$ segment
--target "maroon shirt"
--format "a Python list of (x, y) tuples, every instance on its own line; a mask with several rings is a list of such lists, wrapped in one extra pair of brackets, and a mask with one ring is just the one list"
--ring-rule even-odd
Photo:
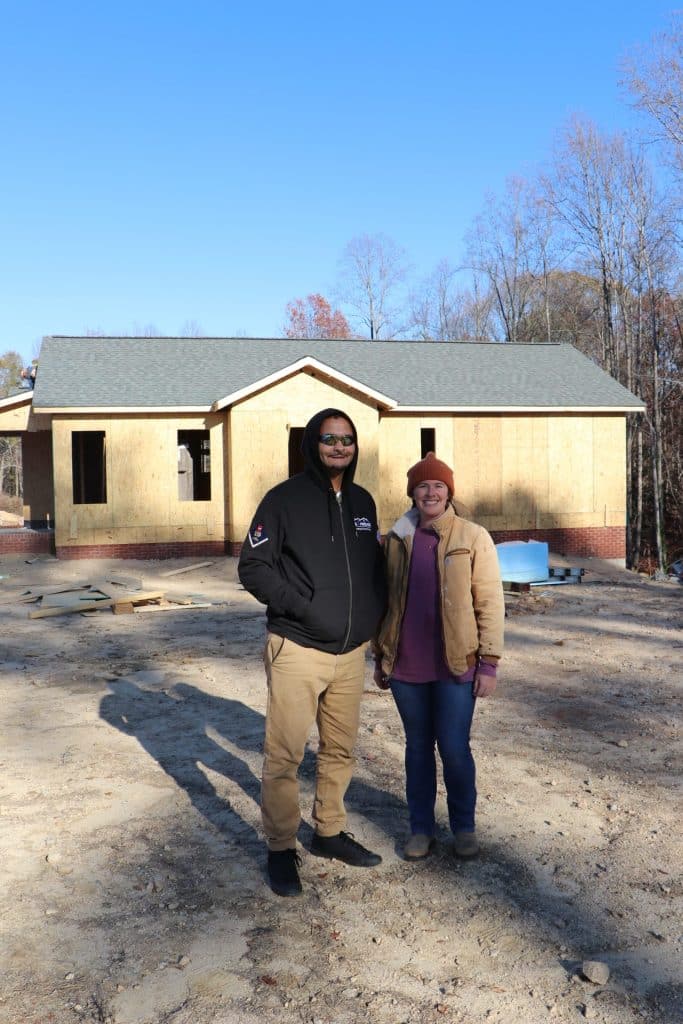
[(444, 652), (440, 603), (440, 590), (437, 559), (438, 535), (433, 529), (417, 527), (414, 537), (409, 570), (406, 603), (399, 639), (398, 651), (392, 674), (394, 678), (404, 682), (421, 683), (453, 678), (458, 682), (471, 682), (474, 677), (474, 666), (462, 675), (453, 677), (446, 663)]

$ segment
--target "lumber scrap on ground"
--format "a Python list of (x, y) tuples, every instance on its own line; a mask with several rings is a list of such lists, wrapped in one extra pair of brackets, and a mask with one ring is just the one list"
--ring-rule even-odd
[(212, 561), (204, 561), (164, 572), (160, 574), (163, 577), (167, 577), (191, 571), (197, 569), (209, 566), (215, 563)]
[(83, 589), (61, 592), (49, 595), (43, 595), (40, 607), (68, 607), (73, 604), (84, 600), (91, 601), (99, 601), (104, 600), (111, 595), (102, 593), (98, 590)]
[(113, 583), (121, 586), (128, 590), (142, 590), (142, 580), (137, 578), (118, 574), (112, 574), (105, 577), (105, 582), (109, 583)]
[(74, 592), (79, 592), (90, 589), (90, 584), (87, 582), (70, 582), (72, 583), (47, 586), (41, 586), (25, 589), (18, 599), (23, 602), (31, 602), (47, 596), (58, 594)]
[(92, 611), (127, 603), (135, 604), (160, 600), (165, 596), (163, 591), (124, 593), (119, 597), (96, 600), (80, 600), (66, 606), (40, 608), (30, 612), (28, 617), (33, 619), (84, 611)]
[(190, 604), (153, 604), (137, 606), (133, 608), (134, 613), (164, 612), (175, 611), (191, 611), (197, 609), (202, 609), (212, 607), (210, 602)]
[(185, 593), (180, 594), (166, 594), (166, 600), (170, 603), (181, 605), (189, 605), (204, 602), (207, 600), (204, 595)]

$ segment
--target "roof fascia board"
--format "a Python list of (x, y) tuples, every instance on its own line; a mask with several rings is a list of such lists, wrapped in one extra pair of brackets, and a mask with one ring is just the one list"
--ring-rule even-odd
[(32, 389), (26, 394), (17, 394), (5, 397), (6, 398), (0, 398), (0, 408), (10, 408), (16, 405), (20, 405), (26, 402), (32, 402), (33, 398), (33, 391)]
[(34, 412), (49, 415), (72, 415), (76, 416), (88, 414), (109, 415), (113, 413), (122, 414), (177, 413), (209, 413), (213, 410), (211, 405), (204, 405), (200, 406), (173, 406), (153, 407), (149, 406), (139, 407), (114, 407), (106, 406), (90, 407), (70, 406), (64, 407), (34, 406)]
[[(512, 406), (508, 405), (492, 406), (400, 406), (394, 403), (383, 410), (385, 415), (400, 415), (405, 413), (427, 415), (435, 413), (518, 413), (522, 414), (577, 413), (621, 413), (630, 414), (644, 412), (645, 406)], [(71, 406), (61, 407), (33, 406), (34, 413), (42, 415), (128, 414), (197, 413), (217, 412), (246, 396), (236, 391), (233, 395), (211, 406), (115, 407), (102, 406), (94, 407), (85, 407)], [(6, 398), (0, 401), (0, 408), (12, 406)], [(242, 389), (248, 393), (261, 388)], [(365, 394), (371, 393), (365, 388)]]
[(394, 409), (397, 404), (396, 400), (381, 393), (308, 355), (299, 359), (285, 367), (254, 382), (234, 392), (215, 402), (211, 408), (215, 411), (219, 411), (257, 392), (265, 389), (302, 370), (314, 370), (363, 394), (387, 409)]
[(465, 405), (451, 406), (397, 406), (387, 411), (387, 415), (407, 413), (419, 413), (424, 415), (432, 413), (483, 413), (502, 412), (511, 414), (516, 413), (580, 413), (638, 413), (645, 410), (645, 404), (635, 406), (514, 406), (510, 405), (470, 406)]

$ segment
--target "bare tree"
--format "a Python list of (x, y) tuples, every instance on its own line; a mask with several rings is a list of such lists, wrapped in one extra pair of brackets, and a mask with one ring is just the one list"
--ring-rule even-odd
[(555, 269), (548, 272), (533, 291), (529, 306), (519, 325), (519, 339), (528, 342), (542, 340), (569, 343), (585, 354), (594, 357), (596, 333), (599, 333), (601, 302), (600, 282), (597, 278), (573, 269)]
[(354, 238), (347, 244), (339, 261), (340, 275), (336, 292), (340, 301), (352, 311), (351, 315), (368, 333), (370, 340), (390, 339), (403, 330), (398, 323), (397, 293), (405, 281), (408, 269), (405, 259), (405, 251), (390, 238), (383, 234), (371, 236), (364, 234)]
[(625, 77), (623, 83), (635, 98), (635, 106), (649, 115), (656, 126), (655, 140), (664, 143), (664, 148), (681, 184), (683, 184), (683, 15), (680, 10), (672, 14), (669, 30), (656, 35), (648, 47), (642, 47), (627, 59), (623, 66)]
[(500, 327), (499, 340), (514, 342), (528, 339), (520, 337), (520, 328), (532, 303), (547, 285), (552, 266), (550, 251), (552, 218), (536, 187), (519, 178), (511, 178), (507, 184), (504, 197), (500, 202), (489, 196), (485, 211), (479, 215), (467, 237), (468, 261), (473, 270), (487, 280), (494, 300), (496, 314)]
[(20, 375), (23, 367), (22, 359), (19, 353), (12, 350), (7, 350), (0, 358), (0, 398), (7, 396), (13, 388), (20, 385), (21, 379)]
[[(0, 502), (5, 495), (12, 499), (18, 498), (21, 493), (22, 477), (22, 448), (20, 438), (12, 436), (0, 437)], [(21, 356), (15, 351), (9, 350), (0, 357), (0, 398), (8, 396), (20, 383), (23, 363)], [(12, 511), (17, 511), (19, 506), (11, 505)]]
[(629, 537), (628, 560), (635, 567), (644, 551), (664, 570), (667, 559), (667, 488), (682, 486), (672, 473), (672, 448), (678, 448), (681, 440), (669, 436), (669, 424), (676, 419), (663, 413), (672, 389), (665, 376), (675, 382), (682, 366), (673, 351), (671, 325), (663, 313), (671, 307), (671, 296), (680, 257), (675, 241), (675, 220), (672, 204), (656, 191), (643, 151), (624, 136), (602, 137), (592, 124), (575, 120), (566, 133), (551, 180), (546, 181), (547, 195), (574, 247), (574, 260), (585, 276), (598, 282), (599, 310), (595, 320), (594, 344), (588, 354), (647, 403), (644, 423), (632, 417), (628, 422)]
[(94, 328), (86, 328), (84, 337), (114, 337), (118, 338), (131, 337), (162, 337), (163, 333), (152, 323), (144, 325), (134, 322), (132, 330), (114, 331), (108, 331), (100, 327)]
[(480, 298), (477, 289), (478, 281), (474, 282), (475, 291), (459, 287), (456, 282), (458, 272), (446, 260), (442, 260), (433, 271), (410, 296), (409, 329), (414, 336), (423, 340), (486, 340), (490, 339), (491, 293), (487, 290), (484, 297)]
[(179, 337), (197, 338), (206, 336), (206, 333), (200, 323), (192, 318), (184, 322), (180, 330)]
[(623, 282), (624, 268), (624, 249), (627, 216), (625, 178), (629, 172), (626, 142), (624, 136), (602, 137), (593, 123), (575, 118), (568, 127), (555, 160), (552, 178), (545, 178), (547, 199), (574, 243), (576, 259), (588, 274), (599, 278), (601, 290), (601, 364), (614, 376), (619, 378), (620, 356), (616, 323), (617, 294)]

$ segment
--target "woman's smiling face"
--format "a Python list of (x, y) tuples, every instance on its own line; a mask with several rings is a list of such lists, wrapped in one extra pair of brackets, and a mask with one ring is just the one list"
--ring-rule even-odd
[(427, 525), (442, 515), (446, 508), (449, 498), (448, 486), (439, 480), (424, 480), (413, 489), (412, 497), (420, 515), (420, 526)]

